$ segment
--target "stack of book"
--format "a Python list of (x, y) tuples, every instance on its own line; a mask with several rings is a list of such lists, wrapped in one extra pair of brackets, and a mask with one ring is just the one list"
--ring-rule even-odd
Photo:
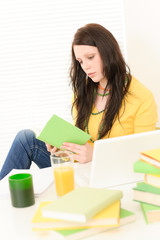
[(32, 230), (39, 232), (49, 231), (55, 240), (65, 239), (69, 240), (80, 239), (87, 236), (95, 234), (126, 224), (135, 220), (135, 214), (132, 212), (121, 208), (121, 199), (123, 195), (122, 191), (117, 190), (105, 189), (101, 189), (86, 187), (80, 187), (67, 194), (59, 198), (52, 202), (41, 202), (36, 211), (32, 219)]
[(138, 173), (143, 173), (144, 175), (144, 182), (140, 182), (136, 184), (138, 185), (133, 189), (134, 191), (134, 200), (139, 201), (145, 218), (146, 223), (160, 222), (160, 149), (151, 149), (153, 150), (146, 151), (141, 153), (140, 161), (139, 159), (134, 165), (134, 171)]

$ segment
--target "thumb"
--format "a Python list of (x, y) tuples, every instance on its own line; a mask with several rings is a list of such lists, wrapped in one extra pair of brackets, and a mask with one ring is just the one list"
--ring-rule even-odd
[(56, 147), (52, 147), (54, 148), (50, 151), (52, 155), (54, 153), (59, 149)]

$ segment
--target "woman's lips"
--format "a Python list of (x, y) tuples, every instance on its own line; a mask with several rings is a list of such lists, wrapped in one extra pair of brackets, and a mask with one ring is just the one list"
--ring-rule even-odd
[(93, 77), (95, 74), (95, 72), (91, 73), (88, 73), (89, 78), (90, 77)]

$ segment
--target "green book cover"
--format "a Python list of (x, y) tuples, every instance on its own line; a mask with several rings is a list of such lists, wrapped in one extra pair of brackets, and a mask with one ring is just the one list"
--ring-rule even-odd
[(144, 182), (139, 182), (135, 188), (132, 188), (135, 190), (147, 192), (160, 195), (160, 188), (152, 186), (153, 185), (147, 184)]
[(140, 204), (143, 214), (144, 218), (146, 223), (148, 223), (148, 218), (147, 220), (146, 212), (145, 203), (140, 202)]
[(43, 217), (45, 217), (64, 220), (70, 221), (81, 222), (85, 222), (89, 220), (99, 212), (108, 207), (117, 201), (121, 199), (123, 195), (122, 191), (118, 190), (105, 189), (86, 187), (79, 187), (65, 195), (60, 198), (59, 198), (52, 203), (42, 208), (42, 213)]
[(128, 210), (121, 208), (120, 211), (120, 220), (123, 220), (121, 219), (126, 218), (130, 216), (134, 216), (134, 213)]
[(159, 221), (160, 219), (160, 207), (158, 206), (157, 206), (150, 204), (144, 203), (140, 203), (141, 208), (144, 216), (145, 220), (146, 223), (150, 223), (155, 221), (156, 223), (157, 217), (157, 213), (159, 217)]
[(121, 208), (120, 211), (120, 226), (123, 225), (125, 225), (136, 220), (135, 213), (125, 209)]
[(151, 174), (160, 175), (160, 168), (154, 166), (150, 164), (144, 162), (144, 161), (139, 160), (135, 162), (134, 165), (134, 171), (140, 173), (146, 173)]
[(66, 236), (72, 235), (76, 233), (78, 233), (86, 230), (84, 229), (67, 229), (63, 230), (57, 230), (55, 231), (61, 234), (61, 235)]
[(40, 134), (37, 138), (42, 141), (47, 143), (58, 148), (65, 142), (68, 142), (77, 144), (82, 145), (86, 143), (90, 138), (91, 136), (77, 127), (68, 122), (54, 114), (49, 120), (43, 129)]

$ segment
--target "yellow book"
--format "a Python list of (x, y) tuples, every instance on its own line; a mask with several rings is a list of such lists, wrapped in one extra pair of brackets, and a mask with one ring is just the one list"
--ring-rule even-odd
[(146, 183), (156, 187), (160, 188), (160, 175), (149, 174), (145, 174), (144, 177), (145, 184)]
[[(89, 228), (73, 229), (69, 229), (71, 228), (65, 229), (55, 230), (51, 228), (49, 229), (35, 229), (37, 230), (36, 232), (38, 236), (45, 236), (48, 234), (50, 234), (53, 239), (56, 240), (56, 239), (61, 240), (72, 240), (83, 239), (89, 236), (97, 234), (103, 232), (113, 229), (117, 228), (116, 224), (115, 226), (109, 227), (103, 227)], [(120, 211), (120, 221), (119, 219), (120, 224), (118, 227), (123, 225), (128, 224), (134, 221), (135, 221), (135, 214), (132, 212), (121, 208)], [(46, 231), (47, 230), (49, 231)]]
[(63, 220), (59, 220), (48, 218), (43, 217), (42, 214), (42, 208), (45, 206), (53, 202), (41, 202), (36, 211), (32, 219), (32, 229), (35, 230), (48, 230), (52, 229), (56, 230), (65, 229), (75, 229), (100, 227), (115, 226), (119, 226), (120, 205), (120, 200), (119, 200), (113, 204), (93, 217), (94, 218), (85, 223), (73, 222)]
[(146, 151), (141, 152), (141, 156), (140, 159), (152, 165), (160, 168), (160, 148), (156, 149), (154, 149)]

